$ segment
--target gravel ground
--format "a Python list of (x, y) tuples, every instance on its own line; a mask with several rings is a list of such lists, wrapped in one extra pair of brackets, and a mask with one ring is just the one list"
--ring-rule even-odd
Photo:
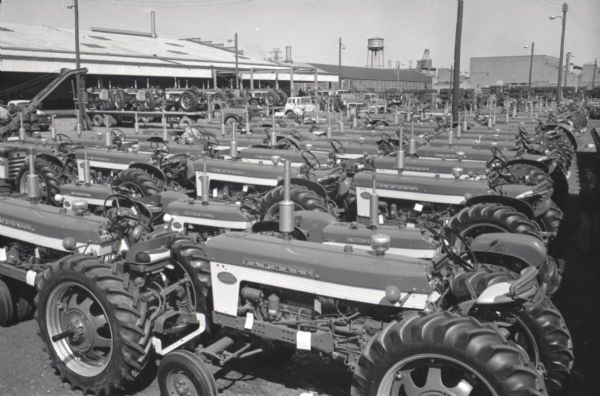
[[(600, 311), (600, 300), (596, 294), (597, 283), (600, 279), (600, 268), (597, 257), (600, 252), (600, 245), (594, 243), (600, 238), (598, 219), (600, 210), (599, 187), (593, 188), (594, 179), (600, 177), (598, 162), (593, 149), (585, 146), (592, 141), (587, 134), (583, 139), (578, 156), (579, 171), (574, 167), (569, 182), (574, 187), (579, 182), (582, 192), (578, 195), (573, 187), (565, 215), (566, 221), (559, 241), (553, 249), (553, 255), (566, 259), (567, 265), (563, 287), (555, 301), (565, 317), (574, 340), (575, 358), (574, 372), (563, 394), (567, 396), (596, 396), (600, 387), (600, 323), (596, 316)], [(335, 396), (347, 394), (351, 378), (342, 365), (316, 356), (295, 356), (288, 364), (273, 367), (261, 362), (260, 356), (237, 362), (227, 369), (216, 372), (217, 382), (220, 392), (224, 395), (280, 395), (323, 394)], [(0, 395), (63, 395), (81, 395), (62, 382), (48, 363), (47, 355), (43, 352), (40, 338), (36, 335), (37, 325), (33, 319), (7, 328), (0, 328), (0, 354), (3, 358), (0, 362)], [(156, 381), (141, 384), (138, 390), (131, 390), (133, 395), (146, 396), (159, 394)], [(590, 121), (589, 130), (593, 127), (600, 128), (600, 121)], [(59, 131), (64, 130), (67, 121), (58, 120)]]

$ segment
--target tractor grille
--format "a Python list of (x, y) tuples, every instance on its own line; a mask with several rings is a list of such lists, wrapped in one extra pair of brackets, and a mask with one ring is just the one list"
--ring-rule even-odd
[(10, 180), (15, 180), (19, 171), (26, 161), (26, 152), (14, 152), (9, 155), (8, 162), (8, 176)]

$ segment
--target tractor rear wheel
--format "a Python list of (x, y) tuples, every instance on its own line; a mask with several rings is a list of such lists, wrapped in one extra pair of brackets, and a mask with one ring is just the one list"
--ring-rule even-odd
[(473, 394), (490, 396), (519, 394), (536, 395), (543, 389), (538, 373), (519, 348), (505, 339), (494, 327), (483, 324), (471, 317), (445, 311), (424, 315), (413, 314), (399, 322), (392, 322), (372, 338), (364, 349), (355, 369), (352, 384), (351, 395), (367, 396), (400, 394), (413, 395), (466, 395)]
[(553, 234), (554, 238), (558, 234), (562, 220), (564, 216), (562, 211), (553, 201), (548, 210), (538, 217), (537, 220), (538, 224), (541, 226), (542, 230)]
[(96, 127), (102, 127), (104, 124), (104, 117), (100, 114), (94, 114), (92, 120), (93, 125)]
[(522, 213), (511, 207), (496, 203), (479, 203), (464, 208), (453, 217), (449, 222), (449, 226), (461, 236), (467, 240), (471, 240), (480, 235), (487, 233), (514, 233), (532, 235), (542, 239), (539, 227)]
[(112, 186), (125, 190), (125, 195), (133, 199), (155, 195), (162, 191), (156, 179), (148, 173), (143, 170), (135, 168), (130, 168), (122, 171), (113, 179)]
[(2, 327), (7, 326), (14, 323), (15, 313), (15, 305), (9, 288), (7, 284), (4, 280), (0, 278), (0, 326)]
[[(328, 212), (327, 205), (323, 198), (305, 186), (293, 185), (290, 188), (290, 199), (295, 205), (295, 210), (304, 210), (324, 212)], [(283, 186), (277, 186), (263, 196), (258, 209), (261, 214), (261, 221), (273, 221), (278, 219), (279, 211), (279, 202), (283, 201), (284, 195)]]
[[(510, 334), (509, 339), (513, 341), (525, 351), (536, 366), (543, 364), (545, 369), (545, 380), (548, 390), (556, 392), (561, 390), (572, 369), (574, 359), (571, 336), (563, 316), (547, 296), (534, 303), (525, 305), (518, 318), (508, 329)], [(503, 268), (487, 265), (482, 265), (475, 271), (459, 276), (452, 287), (453, 293), (459, 302), (467, 300), (471, 298), (468, 288), (478, 295), (489, 286), (502, 282), (511, 282), (519, 276), (515, 273)], [(467, 287), (463, 283), (467, 283), (471, 286)], [(460, 282), (461, 286), (457, 286)]]
[[(34, 160), (34, 169), (39, 178), (40, 184), (40, 197), (42, 202), (52, 205), (59, 206), (55, 199), (55, 196), (60, 193), (60, 186), (59, 177), (56, 171), (56, 167), (44, 160), (38, 158)], [(19, 187), (19, 192), (23, 194), (27, 194), (27, 176), (29, 173), (29, 166), (26, 162), (19, 171), (15, 180), (15, 186)]]
[(180, 98), (180, 106), (181, 110), (188, 112), (193, 111), (195, 110), (198, 104), (198, 99), (195, 93), (191, 90), (187, 90), (182, 93), (182, 94)]
[[(37, 309), (36, 318), (39, 328), (39, 332), (52, 365), (59, 373), (60, 377), (85, 394), (89, 393), (107, 395), (121, 393), (126, 384), (133, 382), (148, 363), (151, 337), (151, 325), (145, 300), (139, 297), (139, 289), (130, 278), (115, 267), (99, 262), (96, 258), (81, 256), (70, 256), (50, 265), (37, 280), (38, 294), (36, 298)], [(52, 341), (55, 336), (63, 336), (60, 340)]]

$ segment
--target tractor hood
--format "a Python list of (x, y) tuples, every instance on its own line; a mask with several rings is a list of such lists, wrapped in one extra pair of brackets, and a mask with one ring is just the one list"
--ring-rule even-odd
[[(451, 159), (444, 159), (440, 160), (430, 159), (426, 159), (407, 157), (404, 162), (404, 171), (439, 174), (451, 174), (454, 168), (462, 168), (464, 174), (482, 175), (486, 173), (486, 164), (482, 162), (466, 161)], [(374, 160), (374, 165), (377, 170), (390, 170), (397, 173), (396, 162), (396, 157), (376, 157)]]
[[(152, 160), (151, 154), (118, 151), (114, 150), (92, 149), (87, 148), (88, 159), (92, 168), (96, 166), (99, 163), (119, 165), (129, 165), (130, 163), (137, 162), (150, 163)], [(78, 160), (84, 160), (84, 149), (75, 149), (75, 158)]]
[[(489, 147), (484, 148), (470, 147), (456, 147), (422, 146), (417, 148), (417, 153), (419, 157), (423, 157), (441, 159), (458, 159), (460, 154), (464, 160), (479, 161), (486, 161), (490, 160), (492, 156)], [(508, 159), (514, 158), (516, 154), (516, 151), (502, 149), (502, 151)]]
[[(226, 160), (206, 159), (206, 170), (209, 175), (210, 179), (224, 180), (228, 181), (227, 175), (233, 179), (248, 178), (273, 179), (273, 186), (277, 185), (278, 179), (283, 178), (283, 167), (280, 165), (278, 166), (262, 164), (252, 164), (231, 160)], [(194, 161), (194, 168), (197, 174), (201, 174), (203, 170), (203, 160)], [(246, 181), (245, 184), (253, 184), (249, 181)]]
[(181, 228), (174, 223), (180, 222), (181, 226), (186, 225), (206, 226), (230, 229), (243, 230), (249, 229), (253, 221), (247, 214), (243, 212), (240, 206), (230, 203), (211, 201), (207, 205), (198, 200), (189, 199), (172, 201), (165, 206), (165, 213), (172, 215), (173, 219), (172, 229), (180, 230)]
[[(265, 161), (265, 163), (272, 164), (271, 160), (273, 156), (279, 156), (282, 160), (286, 160), (297, 166), (304, 164), (305, 162), (300, 151), (283, 150), (264, 148), (249, 148), (239, 152), (242, 160), (250, 159), (258, 161)], [(326, 164), (329, 160), (329, 156), (320, 152), (313, 153), (322, 164)]]
[(310, 241), (339, 246), (351, 245), (355, 248), (370, 250), (370, 237), (375, 234), (385, 234), (391, 237), (391, 244), (388, 253), (411, 257), (430, 258), (435, 255), (436, 246), (423, 238), (419, 229), (411, 228), (402, 228), (395, 226), (380, 225), (373, 229), (363, 224), (357, 223), (338, 222), (332, 215), (311, 211), (296, 211), (295, 216), (295, 224), (301, 229), (306, 232)]
[(93, 184), (87, 185), (83, 183), (72, 183), (61, 185), (60, 192), (65, 197), (64, 206), (69, 209), (73, 201), (77, 199), (83, 199), (87, 201), (89, 205), (99, 206), (104, 205), (105, 199), (114, 193), (110, 186), (102, 184)]
[(393, 305), (386, 298), (386, 288), (391, 287), (402, 294), (403, 299), (394, 305), (409, 308), (424, 308), (424, 303), (432, 290), (426, 278), (430, 265), (428, 261), (389, 254), (382, 256), (375, 256), (372, 252), (355, 249), (352, 253), (339, 247), (294, 240), (284, 240), (274, 237), (247, 233), (226, 233), (209, 239), (206, 244), (207, 257), (211, 262), (211, 271), (215, 272), (220, 269), (231, 270), (222, 277), (218, 274), (214, 274), (213, 280), (222, 278), (227, 281), (242, 282), (251, 277), (257, 277), (259, 283), (272, 284), (287, 278), (289, 284), (281, 286), (290, 289), (300, 289), (313, 294), (376, 304)]
[[(395, 175), (377, 174), (376, 179), (377, 194), (382, 197), (415, 200), (430, 200), (427, 202), (435, 202), (453, 204), (460, 204), (469, 197), (491, 194), (488, 184), (483, 181), (477, 181), (467, 180), (434, 178), (413, 176)], [(364, 191), (371, 192), (373, 184), (373, 172), (362, 172), (354, 175), (354, 185), (357, 189), (357, 195)], [(439, 201), (434, 197), (439, 195)], [(397, 193), (405, 193), (406, 197), (401, 194)]]
[(90, 249), (95, 251), (104, 245), (111, 242), (111, 235), (106, 232), (107, 218), (91, 215), (78, 216), (68, 212), (61, 208), (42, 204), (33, 204), (23, 199), (13, 198), (0, 198), (0, 234), (9, 237), (60, 251), (66, 251), (62, 245), (63, 239), (67, 237), (74, 237), (78, 246), (90, 244)]

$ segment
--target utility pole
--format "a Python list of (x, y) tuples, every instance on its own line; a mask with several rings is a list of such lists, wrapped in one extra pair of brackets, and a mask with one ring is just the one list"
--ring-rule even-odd
[(341, 89), (342, 89), (342, 46), (343, 46), (341, 37), (339, 37), (339, 46), (338, 44), (339, 50), (339, 54), (338, 73), (339, 84), (338, 88)]
[[(81, 78), (80, 74), (75, 76), (76, 82), (78, 115), (77, 118), (77, 133), (80, 134), (83, 129), (85, 124), (84, 119), (83, 101), (82, 94)], [(79, 30), (79, 17), (78, 0), (73, 0), (75, 32), (75, 42), (76, 64), (76, 69), (81, 69), (80, 60)]]
[(456, 29), (455, 41), (454, 58), (453, 83), (452, 106), (452, 115), (453, 119), (458, 120), (458, 106), (460, 78), (460, 65), (461, 43), (462, 24), (463, 18), (463, 0), (458, 0), (457, 18)]
[(239, 89), (239, 85), (238, 66), (238, 35), (236, 32), (234, 36), (235, 48), (235, 73), (236, 89)]
[(530, 63), (529, 68), (528, 87), (528, 96), (531, 96), (531, 89), (532, 77), (532, 73), (534, 54), (534, 47), (535, 43), (533, 41), (531, 44), (531, 48)]
[(594, 62), (593, 74), (592, 77), (592, 86), (591, 88), (593, 89), (595, 85), (595, 80), (597, 69), (597, 57)]
[(562, 74), (563, 62), (564, 48), (564, 44), (566, 25), (566, 16), (568, 9), (568, 4), (565, 2), (562, 7), (562, 25), (561, 40), (559, 60), (558, 76), (557, 89), (557, 104), (560, 105), (562, 101)]

